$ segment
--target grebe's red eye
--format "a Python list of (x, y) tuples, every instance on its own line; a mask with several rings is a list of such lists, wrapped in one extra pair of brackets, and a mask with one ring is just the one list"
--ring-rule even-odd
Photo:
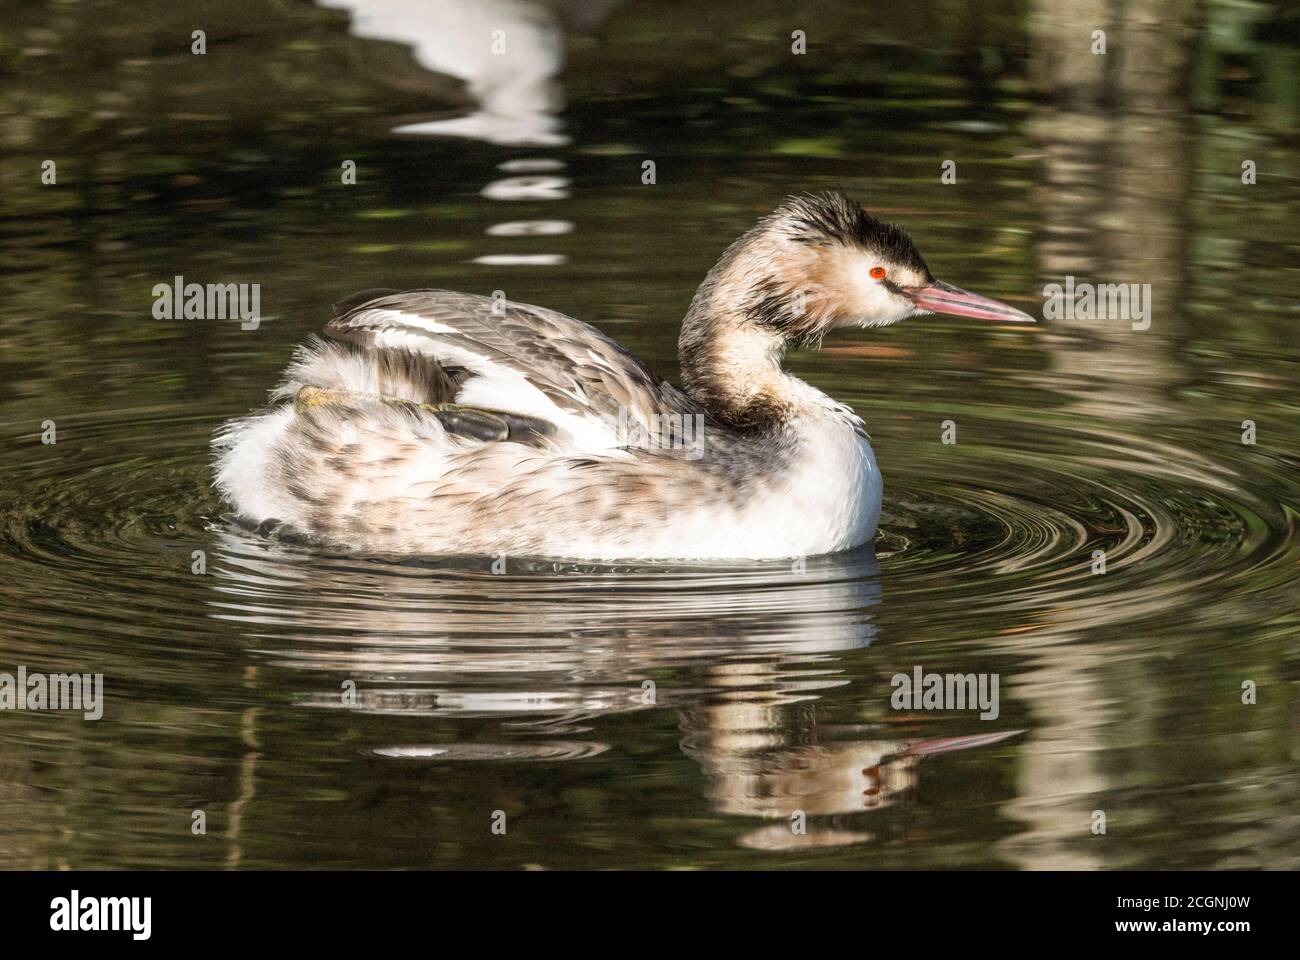
[(869, 274), (873, 279), (880, 280), (885, 278), (887, 271), (884, 267), (877, 266), (870, 269)]

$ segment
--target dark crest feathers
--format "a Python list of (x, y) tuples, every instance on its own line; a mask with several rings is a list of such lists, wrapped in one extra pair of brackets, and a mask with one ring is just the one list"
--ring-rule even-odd
[(772, 217), (785, 220), (794, 225), (796, 239), (808, 243), (837, 243), (848, 246), (855, 246), (882, 256), (891, 262), (911, 267), (926, 276), (930, 275), (927, 265), (905, 230), (894, 224), (884, 222), (869, 214), (855, 201), (838, 190), (792, 197), (779, 207)]

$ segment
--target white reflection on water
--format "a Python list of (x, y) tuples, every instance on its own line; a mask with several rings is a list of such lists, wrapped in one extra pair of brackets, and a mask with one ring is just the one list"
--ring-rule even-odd
[(492, 225), (486, 229), (487, 235), (498, 236), (526, 236), (559, 235), (571, 233), (574, 228), (573, 222), (562, 220), (530, 220), (526, 221), (511, 221)]
[(466, 137), (504, 145), (556, 146), (568, 143), (556, 114), (563, 101), (556, 79), (563, 62), (563, 38), (553, 16), (545, 7), (514, 0), (317, 0), (318, 5), (351, 12), (351, 32), (358, 37), (395, 41), (412, 46), (415, 61), (428, 70), (463, 80), (479, 108), (466, 116), (398, 126), (393, 132), (413, 135)]
[(567, 199), (570, 194), (569, 188), (571, 181), (563, 176), (520, 176), (505, 178), (491, 182), (482, 189), (481, 194), (488, 199), (510, 201)]
[(472, 262), (482, 265), (499, 266), (559, 266), (567, 262), (567, 258), (561, 254), (493, 254), (476, 257)]

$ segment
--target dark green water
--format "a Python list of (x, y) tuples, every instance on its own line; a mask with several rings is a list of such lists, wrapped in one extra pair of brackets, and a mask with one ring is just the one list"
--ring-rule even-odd
[[(364, 4), (130, 2), (0, 3), (0, 670), (103, 673), (104, 716), (0, 711), (0, 867), (110, 867), (1292, 867), (1300, 863), (1297, 469), (1300, 465), (1297, 25), (1266, 4), (1141, 3), (1106, 21), (1107, 55), (1088, 52), (1093, 23), (1068, 4), (848, 3), (792, 15), (783, 4), (460, 3), (400, 20), (407, 46), (367, 37)], [(545, 305), (593, 322), (673, 376), (677, 322), (703, 274), (728, 242), (788, 193), (836, 185), (910, 229), (937, 276), (1039, 313), (1044, 284), (1076, 278), (1152, 284), (1150, 329), (1119, 320), (1050, 322), (1025, 331), (933, 317), (837, 337), (788, 366), (865, 417), (887, 485), (876, 548), (807, 562), (703, 569), (537, 563), (346, 557), (258, 537), (229, 522), (210, 487), (208, 440), (219, 422), (260, 405), (294, 346), (327, 320), (330, 302), (361, 288), (439, 286)], [(1000, 676), (1000, 714), (892, 709), (890, 677), (916, 668)], [(154, 320), (152, 287), (179, 274), (191, 282), (260, 283), (263, 322)], [(467, 52), (500, 22), (509, 53), (497, 62)], [(393, 127), (433, 123), (456, 127), (396, 136)], [(499, 225), (556, 220), (551, 234)], [(807, 54), (790, 53), (792, 30), (808, 32)], [(206, 30), (207, 54), (190, 54), (192, 30)], [(957, 183), (940, 183), (942, 161), (956, 162)]]

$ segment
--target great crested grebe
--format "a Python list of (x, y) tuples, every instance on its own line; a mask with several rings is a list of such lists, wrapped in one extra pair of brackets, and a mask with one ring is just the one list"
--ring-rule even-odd
[(877, 220), (840, 192), (790, 198), (727, 248), (699, 288), (682, 323), (679, 350), (684, 390), (667, 383), (616, 342), (585, 323), (544, 308), (444, 290), (364, 291), (341, 303), (326, 330), (333, 342), (316, 339), (299, 349), (266, 410), (227, 423), (216, 437), (218, 486), (245, 521), (277, 521), (318, 542), (362, 552), (542, 556), (582, 559), (766, 559), (816, 555), (852, 548), (873, 538), (881, 511), (882, 483), (863, 423), (850, 409), (780, 369), (786, 349), (819, 343), (834, 328), (883, 326), (918, 314), (940, 313), (1008, 322), (1034, 322), (1029, 314), (937, 281), (903, 229)]

